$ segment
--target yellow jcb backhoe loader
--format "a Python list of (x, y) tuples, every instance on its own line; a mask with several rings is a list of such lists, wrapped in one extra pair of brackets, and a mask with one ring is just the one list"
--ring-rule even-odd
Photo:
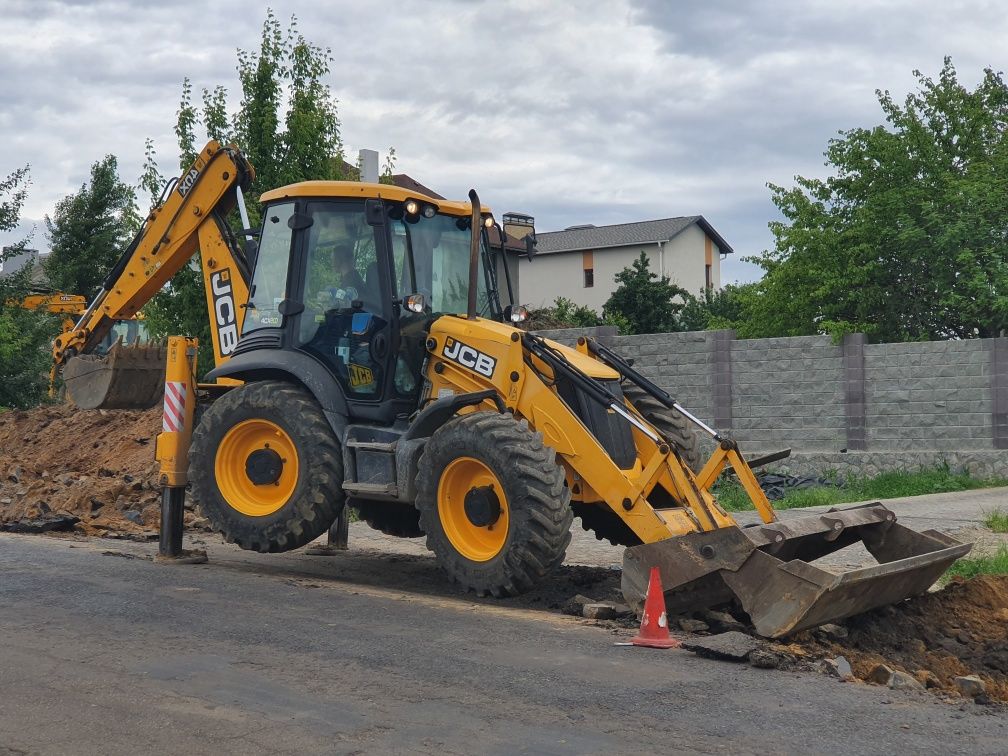
[[(87, 304), (85, 297), (57, 291), (47, 291), (35, 289), (27, 296), (20, 300), (12, 300), (7, 304), (15, 304), (25, 309), (36, 311), (41, 310), (54, 314), (79, 315), (85, 311)], [(68, 317), (63, 320), (64, 329), (71, 328), (74, 324), (74, 320)]]
[[(73, 329), (76, 321), (72, 316), (80, 317), (87, 311), (87, 301), (85, 296), (36, 288), (27, 296), (22, 299), (8, 302), (26, 309), (35, 311), (42, 310), (52, 314), (60, 314), (64, 316), (62, 324), (64, 331)], [(136, 347), (148, 340), (146, 331), (143, 324), (144, 318), (142, 313), (136, 313), (131, 317), (119, 320), (113, 320), (111, 326), (101, 339), (93, 344), (91, 354), (97, 357), (102, 357), (124, 345)], [(50, 382), (49, 395), (54, 398), (57, 394), (56, 377), (56, 365), (50, 372)]]
[[(211, 144), (155, 212), (79, 325), (56, 342), (58, 363), (73, 350), (84, 356), (106, 318), (121, 317), (139, 307), (199, 248), (207, 289), (217, 363), (206, 386), (193, 384), (195, 343), (177, 336), (169, 340), (164, 429), (157, 446), (167, 490), (180, 494), (188, 480), (203, 513), (226, 539), (248, 549), (274, 553), (303, 546), (325, 532), (350, 500), (365, 509), (373, 525), (400, 535), (426, 535), (427, 545), (453, 580), (481, 595), (507, 596), (529, 590), (563, 561), (575, 514), (599, 535), (626, 545), (622, 590), (633, 607), (641, 606), (650, 568), (657, 565), (673, 609), (697, 608), (737, 598), (762, 634), (775, 637), (924, 592), (952, 562), (971, 548), (935, 532), (917, 533), (898, 524), (893, 513), (879, 503), (781, 523), (734, 442), (695, 418), (618, 355), (586, 338), (574, 350), (519, 329), (524, 308), (499, 303), (498, 270), (509, 279), (501, 250), (490, 248), (486, 231), (494, 219), (472, 191), (469, 202), (439, 201), (392, 186), (343, 182), (304, 182), (265, 192), (257, 251), (244, 256), (222, 220), (254, 173), (238, 149)], [(148, 405), (159, 392), (127, 375), (128, 391), (116, 385), (123, 356), (109, 368), (90, 360), (88, 372), (66, 363), (71, 398), (113, 397), (113, 406)], [(741, 528), (710, 492), (725, 467), (733, 468), (764, 522), (759, 527)], [(811, 562), (860, 541), (880, 564), (837, 575)], [(697, 459), (694, 427), (712, 436), (718, 447), (706, 464)], [(194, 428), (196, 402), (209, 403)], [(155, 379), (154, 364), (141, 377)]]
[[(55, 291), (35, 289), (31, 294), (14, 303), (25, 309), (34, 310), (42, 310), (54, 314), (62, 314), (66, 316), (63, 321), (64, 330), (73, 329), (76, 320), (70, 316), (82, 316), (88, 307), (85, 296)], [(112, 328), (106, 335), (102, 343), (95, 350), (96, 354), (108, 352), (118, 340), (128, 345), (137, 345), (148, 339), (143, 324), (144, 318), (141, 312), (130, 318), (114, 321)]]

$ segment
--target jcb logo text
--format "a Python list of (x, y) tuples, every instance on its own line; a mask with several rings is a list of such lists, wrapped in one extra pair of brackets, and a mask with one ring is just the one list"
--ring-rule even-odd
[(224, 269), (211, 274), (211, 283), (215, 323), (221, 355), (229, 355), (234, 349), (237, 343), (238, 335), (236, 320), (236, 312), (230, 279), (229, 269)]
[(456, 340), (448, 337), (442, 353), (444, 357), (476, 372), (488, 378), (492, 377), (497, 362), (494, 358)]

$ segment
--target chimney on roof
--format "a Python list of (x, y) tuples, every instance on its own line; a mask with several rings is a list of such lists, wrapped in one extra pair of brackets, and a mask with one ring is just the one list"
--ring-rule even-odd
[(365, 183), (378, 183), (379, 177), (379, 155), (377, 151), (368, 149), (361, 149), (359, 152), (360, 180)]
[(505, 233), (516, 239), (522, 239), (529, 235), (535, 233), (534, 221), (534, 217), (523, 213), (511, 212), (505, 212), (502, 218), (502, 225)]

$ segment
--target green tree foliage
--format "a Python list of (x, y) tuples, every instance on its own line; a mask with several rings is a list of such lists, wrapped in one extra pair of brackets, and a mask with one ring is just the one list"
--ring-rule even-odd
[[(336, 102), (326, 82), (333, 61), (331, 50), (312, 44), (300, 32), (293, 16), (285, 31), (272, 11), (268, 9), (257, 51), (238, 50), (237, 69), (241, 98), (238, 110), (229, 116), (227, 108), (228, 89), (222, 85), (202, 89), (201, 108), (194, 102), (191, 79), (184, 79), (175, 130), (180, 152), (180, 169), (187, 170), (203, 145), (196, 132), (200, 127), (207, 137), (223, 142), (237, 141), (256, 169), (255, 185), (245, 194), (252, 226), (259, 223), (258, 197), (262, 191), (303, 180), (333, 180), (346, 178), (347, 164), (344, 158)], [(201, 271), (186, 267), (145, 309), (147, 330), (158, 337), (181, 333), (198, 337), (201, 344), (199, 362), (201, 374), (214, 367), (209, 324)], [(240, 225), (236, 216), (232, 221), (235, 228)]]
[(153, 338), (165, 338), (170, 335), (183, 335), (198, 338), (200, 346), (198, 357), (198, 376), (202, 376), (215, 366), (202, 271), (192, 266), (185, 266), (176, 273), (170, 284), (163, 289), (143, 308), (146, 329)]
[[(0, 181), (0, 231), (9, 231), (15, 229), (19, 220), (21, 210), (27, 195), (27, 186), (29, 182), (30, 170), (29, 165), (12, 172)], [(13, 246), (17, 252), (23, 244)]]
[[(47, 388), (46, 376), (51, 364), (50, 341), (59, 331), (60, 319), (44, 312), (23, 309), (19, 304), (30, 291), (31, 265), (0, 278), (0, 408), (14, 407), (25, 408), (38, 404), (45, 396)], [(13, 231), (17, 226), (29, 181), (29, 170), (27, 166), (11, 173), (0, 181), (0, 231)], [(25, 248), (25, 241), (8, 246), (0, 255), (0, 263), (9, 259)]]
[(603, 325), (616, 327), (620, 333), (629, 333), (629, 325), (626, 319), (617, 314), (611, 313), (603, 317), (590, 307), (577, 304), (566, 297), (557, 297), (552, 306), (530, 309), (528, 319), (521, 326), (527, 330), (537, 330), (575, 328), (589, 328)]
[(679, 315), (680, 330), (691, 331), (713, 330), (728, 328), (737, 328), (739, 323), (744, 320), (746, 304), (756, 295), (756, 284), (729, 284), (720, 289), (704, 288), (698, 296), (690, 296)]
[(682, 288), (672, 283), (667, 276), (660, 277), (649, 269), (647, 255), (642, 251), (639, 257), (629, 266), (616, 274), (615, 279), (618, 286), (603, 307), (603, 317), (609, 319), (623, 319), (628, 329), (622, 332), (631, 334), (658, 333), (683, 330), (678, 317), (690, 295)]
[(555, 317), (562, 322), (569, 323), (571, 327), (594, 327), (602, 324), (602, 320), (594, 310), (584, 305), (578, 305), (570, 299), (563, 297), (558, 297), (554, 300), (553, 311)]
[(223, 142), (237, 141), (256, 169), (256, 184), (248, 195), (253, 222), (257, 222), (256, 202), (261, 191), (304, 180), (333, 180), (346, 178), (347, 165), (344, 158), (336, 100), (325, 80), (330, 73), (333, 60), (330, 48), (322, 48), (307, 40), (299, 30), (294, 16), (285, 31), (274, 13), (268, 9), (257, 51), (239, 49), (237, 67), (241, 98), (238, 110), (230, 117), (227, 112), (228, 89), (222, 85), (202, 89), (202, 111), (193, 102), (192, 83), (187, 77), (184, 81), (175, 130), (180, 148), (180, 169), (188, 169), (201, 146), (195, 131), (201, 126), (207, 137)]
[(963, 87), (948, 57), (936, 80), (915, 71), (919, 86), (901, 105), (887, 92), (876, 92), (887, 124), (844, 131), (829, 143), (825, 155), (834, 175), (824, 180), (797, 177), (793, 189), (770, 184), (774, 201), (785, 220), (769, 224), (776, 240), (775, 248), (754, 259), (767, 273), (745, 307), (739, 333), (751, 337), (863, 331), (876, 341), (985, 337), (995, 336), (1008, 327), (1008, 91), (1001, 74), (987, 68), (976, 89)]
[(149, 199), (149, 204), (151, 208), (155, 206), (162, 193), (165, 181), (158, 168), (155, 150), (152, 139), (147, 138), (145, 142), (145, 158), (141, 175), (136, 186), (137, 190), (145, 193)]
[(136, 208), (136, 198), (133, 188), (119, 180), (116, 156), (109, 155), (92, 165), (90, 182), (57, 202), (53, 216), (45, 218), (51, 251), (44, 265), (46, 275), (53, 288), (90, 297), (95, 293), (103, 279), (130, 242), (139, 225)]

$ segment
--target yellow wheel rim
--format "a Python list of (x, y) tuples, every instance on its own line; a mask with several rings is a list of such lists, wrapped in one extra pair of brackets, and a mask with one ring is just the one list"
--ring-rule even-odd
[[(509, 527), (509, 509), (504, 490), (492, 469), (480, 460), (469, 457), (459, 457), (447, 465), (440, 479), (438, 489), (438, 509), (440, 521), (450, 543), (461, 555), (473, 561), (482, 562), (488, 561), (501, 552), (507, 539)], [(486, 506), (487, 501), (495, 501), (498, 508), (488, 512)], [(481, 524), (488, 519), (494, 520), (486, 524)], [(467, 512), (467, 497), (470, 505)]]
[[(267, 516), (277, 511), (285, 505), (295, 490), (298, 480), (299, 460), (293, 441), (281, 427), (265, 419), (250, 419), (237, 424), (228, 431), (218, 446), (215, 462), (215, 474), (218, 488), (227, 504), (242, 514), (255, 517)], [(279, 474), (268, 475), (267, 482), (255, 482), (249, 471), (250, 457), (256, 452), (273, 464), (273, 470), (279, 462)]]

